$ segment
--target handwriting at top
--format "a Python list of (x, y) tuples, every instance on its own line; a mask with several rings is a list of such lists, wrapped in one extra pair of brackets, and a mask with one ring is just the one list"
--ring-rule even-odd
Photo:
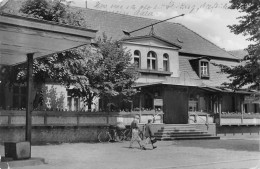
[(151, 4), (135, 5), (115, 4), (106, 4), (103, 2), (97, 1), (95, 5), (94, 4), (94, 8), (102, 10), (112, 11), (113, 12), (125, 14), (129, 14), (131, 13), (135, 15), (148, 16), (153, 16), (155, 11), (162, 10), (170, 10), (174, 9), (178, 10), (182, 10), (188, 13), (194, 13), (198, 11), (203, 8), (212, 11), (215, 9), (228, 9), (228, 3), (219, 3), (217, 2), (213, 3), (205, 2), (200, 4), (196, 4), (181, 2), (177, 2), (173, 0), (169, 1), (171, 2), (165, 3), (150, 5)]

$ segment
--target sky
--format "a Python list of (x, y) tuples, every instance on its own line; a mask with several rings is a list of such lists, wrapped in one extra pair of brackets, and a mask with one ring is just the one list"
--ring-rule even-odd
[[(168, 21), (173, 22), (180, 23), (212, 42), (218, 46), (227, 50), (233, 50), (244, 49), (251, 43), (242, 35), (234, 35), (227, 26), (239, 23), (237, 17), (245, 15), (236, 10), (227, 9), (229, 5), (229, 0), (87, 0), (87, 8), (113, 12), (123, 14), (156, 19), (161, 20), (167, 19), (181, 14), (185, 14), (184, 16), (176, 18)], [(86, 0), (69, 0), (73, 2), (70, 5), (85, 8), (86, 6)], [(0, 0), (3, 2), (8, 0)]]
[[(140, 17), (144, 17), (162, 20), (175, 16), (182, 14), (186, 14), (182, 17), (179, 17), (168, 21), (180, 23), (222, 48), (226, 50), (232, 50), (243, 49), (247, 47), (249, 43), (244, 36), (240, 35), (236, 35), (230, 31), (227, 25), (237, 24), (239, 19), (235, 19), (243, 14), (235, 10), (228, 9), (229, 5), (229, 0), (87, 0), (87, 8), (114, 12), (124, 14), (136, 16)], [(85, 0), (73, 0), (72, 6), (82, 7), (82, 8), (86, 7), (86, 3)]]

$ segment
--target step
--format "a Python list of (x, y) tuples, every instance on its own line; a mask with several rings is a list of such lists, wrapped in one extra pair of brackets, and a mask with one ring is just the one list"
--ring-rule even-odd
[(194, 136), (192, 137), (165, 137), (156, 139), (160, 141), (164, 141), (179, 140), (199, 140), (206, 139), (204, 140), (209, 139), (220, 139), (220, 137), (216, 136)]
[(205, 133), (168, 133), (170, 134), (166, 133), (156, 133), (153, 135), (159, 137), (164, 136), (183, 136), (198, 135), (210, 135), (212, 134), (208, 134), (204, 132)]
[(178, 130), (171, 130), (165, 129), (167, 130), (163, 129), (165, 130), (158, 130), (158, 132), (200, 132), (203, 131), (198, 129), (186, 130), (182, 130), (184, 129)]
[(167, 131), (163, 130), (161, 130), (155, 133), (202, 133), (206, 131), (200, 130), (192, 130), (194, 131), (186, 130), (165, 130)]
[(193, 126), (162, 126), (164, 127), (160, 127), (163, 128), (197, 128)]
[(195, 135), (181, 135), (177, 136), (173, 135), (169, 136), (156, 136), (154, 137), (159, 139), (162, 138), (179, 138), (188, 137), (186, 138), (191, 137), (203, 137), (212, 136), (210, 134), (204, 135), (199, 135), (193, 134)]
[(164, 126), (193, 126), (190, 124), (164, 124)]

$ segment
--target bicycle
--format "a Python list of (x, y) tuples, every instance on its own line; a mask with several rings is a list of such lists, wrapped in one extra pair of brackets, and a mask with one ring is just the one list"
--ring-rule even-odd
[(113, 141), (117, 141), (121, 142), (122, 141), (126, 138), (125, 133), (126, 129), (124, 130), (120, 130), (115, 127), (116, 126), (111, 125), (107, 127), (99, 132), (98, 137), (99, 142), (103, 143), (105, 142), (109, 142), (113, 140)]
[(130, 141), (132, 137), (132, 134), (131, 129), (126, 129), (122, 132), (124, 133), (124, 137), (123, 140), (128, 141)]

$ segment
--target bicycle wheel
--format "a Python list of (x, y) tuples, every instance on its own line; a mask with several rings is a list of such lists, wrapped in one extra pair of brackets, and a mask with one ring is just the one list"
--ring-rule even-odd
[(132, 136), (131, 129), (126, 129), (124, 133), (124, 140), (129, 141), (131, 140)]
[(112, 139), (111, 138), (109, 132), (107, 130), (103, 130), (98, 134), (98, 138), (99, 142), (103, 143), (108, 142)]

